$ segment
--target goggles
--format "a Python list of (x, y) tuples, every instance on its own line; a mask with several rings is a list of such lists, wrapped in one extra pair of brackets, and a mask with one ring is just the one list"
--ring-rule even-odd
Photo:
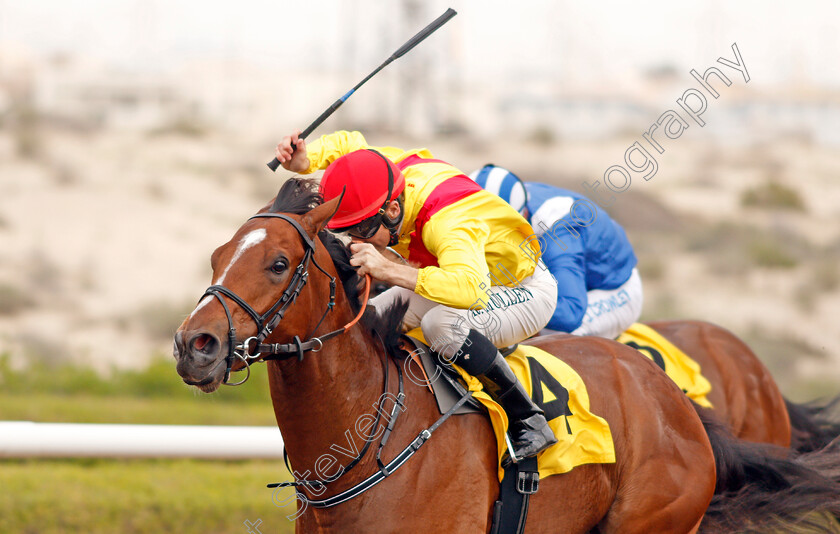
[(351, 226), (334, 230), (335, 232), (346, 233), (352, 237), (360, 239), (368, 239), (374, 236), (382, 223), (382, 219), (387, 206), (390, 201), (394, 185), (394, 174), (391, 166), (385, 156), (373, 149), (367, 149), (380, 157), (385, 161), (388, 174), (388, 190), (385, 201), (376, 214)]
[(335, 232), (346, 233), (352, 237), (355, 237), (361, 239), (368, 239), (374, 236), (379, 229), (382, 221), (382, 214), (381, 212), (356, 224), (348, 227), (334, 230)]

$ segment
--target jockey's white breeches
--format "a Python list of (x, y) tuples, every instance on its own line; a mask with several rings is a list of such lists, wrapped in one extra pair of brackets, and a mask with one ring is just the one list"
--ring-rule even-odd
[[(608, 290), (592, 290), (587, 292), (587, 309), (582, 324), (571, 333), (575, 335), (589, 335), (615, 339), (640, 318), (643, 302), (643, 294), (642, 285), (638, 270), (634, 268), (629, 279), (616, 289)], [(541, 334), (546, 335), (560, 332), (552, 329), (542, 329)]]
[(403, 328), (406, 331), (420, 326), (428, 345), (450, 359), (464, 343), (471, 328), (486, 336), (496, 347), (505, 347), (515, 344), (536, 334), (548, 323), (555, 309), (557, 298), (557, 282), (540, 261), (533, 275), (522, 280), (515, 287), (493, 286), (488, 288), (484, 297), (469, 309), (452, 308), (425, 298), (406, 288), (392, 287), (369, 301), (380, 312), (399, 298), (407, 300), (409, 304), (408, 310), (403, 319)]

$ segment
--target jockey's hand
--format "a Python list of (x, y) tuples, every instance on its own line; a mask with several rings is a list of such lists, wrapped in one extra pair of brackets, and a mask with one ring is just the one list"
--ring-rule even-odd
[[(309, 169), (310, 163), (307, 153), (305, 140), (299, 137), (301, 132), (296, 129), (291, 135), (285, 136), (277, 146), (275, 150), (275, 156), (281, 164), (284, 169), (299, 173), (303, 173)], [(292, 144), (296, 146), (292, 150)]]
[(364, 275), (368, 274), (372, 277), (383, 281), (387, 275), (387, 269), (393, 266), (393, 263), (386, 259), (372, 244), (366, 243), (355, 243), (350, 246), (352, 255), (350, 262), (351, 265), (359, 267), (357, 271), (358, 275)]
[(350, 245), (352, 256), (350, 260), (350, 265), (359, 267), (357, 271), (359, 275), (369, 274), (372, 278), (413, 290), (416, 286), (417, 281), (418, 269), (410, 266), (397, 264), (387, 259), (371, 243), (355, 243)]

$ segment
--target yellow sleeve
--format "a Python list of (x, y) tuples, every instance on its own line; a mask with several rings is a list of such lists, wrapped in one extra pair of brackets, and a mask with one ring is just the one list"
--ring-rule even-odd
[(302, 174), (307, 174), (324, 169), (331, 163), (340, 157), (360, 149), (370, 148), (361, 132), (338, 131), (333, 133), (324, 135), (307, 146), (307, 155), (310, 161), (310, 168)]
[(481, 220), (447, 217), (440, 213), (432, 217), (424, 227), (422, 236), (424, 244), (429, 251), (437, 256), (438, 267), (433, 266), (425, 267), (419, 270), (417, 283), (414, 290), (417, 294), (444, 305), (461, 309), (482, 309), (487, 297), (486, 292), (479, 287), (483, 283), (490, 285), (485, 255), (485, 246), (490, 234), (488, 226)]

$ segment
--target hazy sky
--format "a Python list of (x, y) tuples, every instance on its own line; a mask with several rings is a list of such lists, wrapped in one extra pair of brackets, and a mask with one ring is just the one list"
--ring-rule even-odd
[(239, 0), (235, 2), (209, 2), (202, 0), (87, 0), (80, 2), (49, 0), (0, 0), (0, 45), (19, 44), (37, 51), (70, 51), (101, 57), (130, 70), (162, 69), (176, 65), (181, 60), (221, 55), (247, 58), (279, 71), (305, 65), (328, 69), (348, 67), (362, 73), (382, 61), (416, 31), (451, 6), (460, 13), (417, 51), (429, 47), (439, 52), (424, 51), (443, 69), (458, 69), (461, 75), (492, 83), (493, 75), (575, 75), (587, 81), (606, 81), (652, 66), (670, 63), (681, 73), (711, 66), (719, 56), (731, 57), (730, 45), (736, 41), (757, 84), (769, 84), (800, 78), (840, 86), (840, 39), (837, 35), (840, 22), (840, 3), (836, 0), (809, 0), (783, 3), (754, 1), (692, 0), (678, 2), (657, 0), (585, 2), (528, 0), (515, 3), (511, 0), (424, 0), (419, 20), (407, 22), (400, 17), (399, 0), (312, 0), (298, 3), (273, 0)]

